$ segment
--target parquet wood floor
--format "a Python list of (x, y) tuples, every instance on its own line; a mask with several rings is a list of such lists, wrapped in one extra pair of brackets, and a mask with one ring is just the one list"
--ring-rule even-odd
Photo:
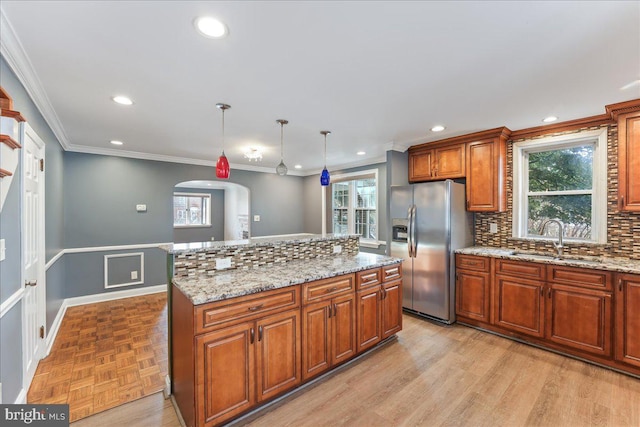
[(67, 308), (66, 312), (49, 356), (40, 361), (27, 396), (28, 403), (68, 403), (70, 407), (70, 421), (74, 421), (157, 392), (163, 389), (168, 364), (167, 345), (167, 308), (166, 293), (159, 293)]

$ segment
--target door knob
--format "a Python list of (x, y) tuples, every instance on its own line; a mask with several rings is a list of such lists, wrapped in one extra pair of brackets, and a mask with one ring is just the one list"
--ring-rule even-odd
[(33, 287), (37, 285), (37, 280), (32, 280), (34, 281), (27, 281), (25, 282), (25, 286), (29, 286)]

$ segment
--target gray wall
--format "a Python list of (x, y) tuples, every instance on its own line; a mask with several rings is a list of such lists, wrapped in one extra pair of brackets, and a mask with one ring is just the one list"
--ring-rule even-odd
[(187, 188), (177, 188), (173, 191), (183, 193), (198, 193), (211, 195), (211, 225), (207, 227), (177, 228), (173, 228), (173, 243), (209, 241), (213, 237), (216, 241), (224, 239), (225, 206), (224, 204), (225, 198), (224, 190), (189, 189)]
[[(5, 260), (0, 262), (0, 301), (4, 301), (21, 288), (21, 230), (20, 187), (21, 165), (19, 164), (16, 170), (0, 216), (0, 238), (5, 239), (6, 252), (6, 256)], [(5, 180), (2, 185), (7, 185)]]
[(22, 320), (22, 304), (18, 303), (3, 316), (0, 319), (0, 378), (2, 382), (2, 403), (14, 403), (22, 388), (22, 330), (21, 326)]

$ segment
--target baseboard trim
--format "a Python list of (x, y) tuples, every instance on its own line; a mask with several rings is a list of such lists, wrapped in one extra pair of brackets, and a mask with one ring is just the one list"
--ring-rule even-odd
[(75, 297), (65, 299), (61, 305), (48, 333), (46, 340), (46, 357), (50, 354), (51, 349), (54, 342), (67, 309), (71, 307), (126, 298), (163, 292), (167, 292), (167, 284), (158, 285), (132, 289)]

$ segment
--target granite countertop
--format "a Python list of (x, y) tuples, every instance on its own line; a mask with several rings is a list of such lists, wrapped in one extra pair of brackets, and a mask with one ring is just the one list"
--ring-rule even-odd
[(553, 255), (505, 248), (487, 247), (476, 246), (456, 250), (455, 253), (483, 256), (524, 261), (529, 261), (548, 264), (587, 268), (636, 274), (640, 274), (640, 261), (627, 258), (617, 257), (601, 257), (570, 255), (565, 255), (560, 258), (554, 257)]
[(342, 275), (401, 262), (403, 259), (367, 253), (359, 253), (355, 255), (340, 255), (323, 258), (316, 258), (309, 260), (302, 260), (250, 269), (218, 271), (213, 274), (203, 274), (193, 277), (174, 277), (172, 281), (182, 292), (195, 305), (237, 297), (260, 292)]
[(182, 243), (176, 243), (158, 246), (159, 248), (173, 254), (178, 253), (188, 253), (199, 252), (211, 249), (233, 248), (237, 247), (256, 246), (265, 246), (272, 245), (276, 243), (306, 243), (315, 241), (332, 240), (343, 238), (360, 237), (358, 234), (318, 234), (303, 233), (287, 235), (275, 236), (254, 237), (249, 239), (241, 240), (213, 241)]

